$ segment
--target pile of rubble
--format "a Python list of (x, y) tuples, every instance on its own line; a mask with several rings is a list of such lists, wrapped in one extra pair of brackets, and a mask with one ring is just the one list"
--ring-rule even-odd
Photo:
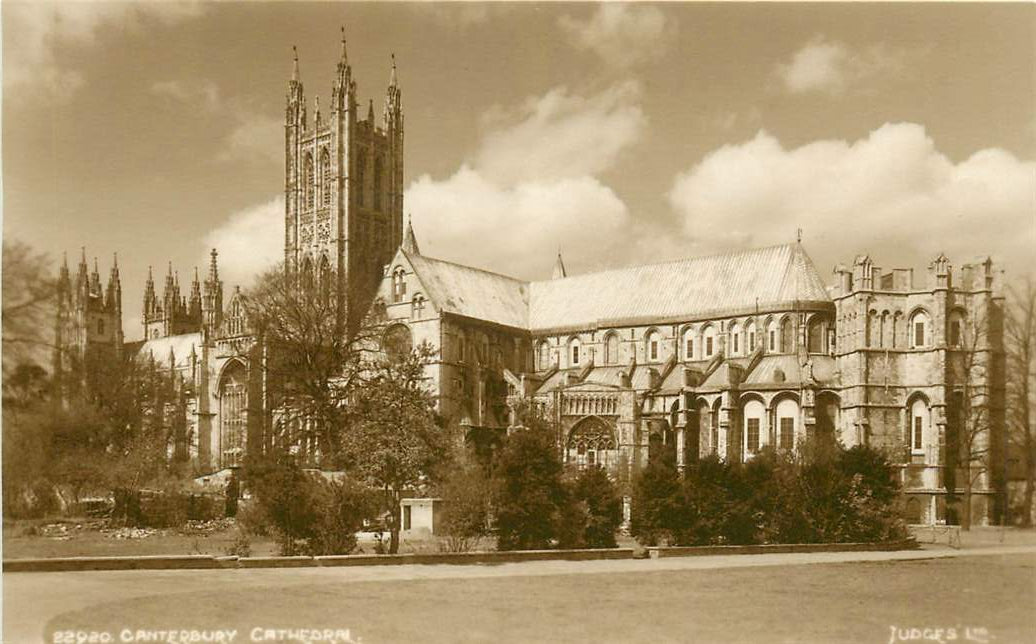
[(107, 538), (123, 540), (128, 539), (141, 539), (151, 537), (158, 533), (158, 530), (151, 528), (120, 527), (120, 528), (101, 530), (102, 534)]
[(235, 521), (232, 517), (205, 521), (188, 520), (183, 526), (179, 528), (178, 532), (185, 535), (209, 535), (227, 530), (235, 526)]

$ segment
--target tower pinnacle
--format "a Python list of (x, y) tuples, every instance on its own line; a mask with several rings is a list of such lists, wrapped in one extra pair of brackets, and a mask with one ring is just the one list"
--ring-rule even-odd
[(391, 69), (389, 87), (392, 88), (397, 87), (397, 75), (396, 66), (395, 55), (393, 52), (391, 55)]
[(561, 279), (567, 277), (567, 273), (563, 261), (560, 249), (559, 248), (555, 264), (552, 273), (552, 279)]
[(292, 45), (293, 53), (293, 63), (292, 82), (299, 82), (300, 78), (299, 67), (299, 62), (297, 50), (296, 46)]

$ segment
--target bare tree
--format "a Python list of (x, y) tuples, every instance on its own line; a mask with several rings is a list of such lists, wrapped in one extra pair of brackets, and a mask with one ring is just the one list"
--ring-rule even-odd
[(363, 349), (371, 333), (366, 328), (355, 334), (348, 334), (344, 328), (345, 313), (336, 294), (337, 276), (333, 268), (316, 275), (285, 271), (282, 265), (261, 275), (253, 288), (245, 294), (244, 303), (249, 325), (261, 346), (266, 395), (281, 432), (287, 432), (286, 442), (293, 443), (304, 435), (316, 438), (322, 458), (339, 461), (341, 455), (341, 438), (353, 409), (347, 404), (360, 376)]
[(1033, 498), (1036, 491), (1036, 438), (1033, 425), (1033, 410), (1036, 405), (1036, 283), (1030, 274), (1024, 281), (1010, 289), (1005, 329), (1007, 368), (1007, 426), (1009, 443), (1015, 453), (1020, 455), (1025, 474), (1024, 508), (1021, 520), (1026, 527), (1034, 525)]
[(958, 489), (963, 488), (960, 519), (961, 528), (969, 531), (972, 523), (972, 504), (974, 492), (978, 485), (990, 486), (995, 456), (994, 449), (996, 360), (1000, 359), (994, 347), (995, 336), (994, 313), (986, 308), (971, 311), (964, 327), (951, 332), (950, 344), (956, 344), (956, 350), (951, 352), (949, 362), (952, 383), (947, 402), (947, 420), (945, 441), (944, 486), (948, 491), (947, 504), (950, 509), (956, 505)]
[(54, 322), (55, 286), (48, 257), (23, 242), (4, 240), (2, 266), (2, 339), (4, 372), (21, 362), (46, 363), (46, 353), (53, 345), (52, 331)]

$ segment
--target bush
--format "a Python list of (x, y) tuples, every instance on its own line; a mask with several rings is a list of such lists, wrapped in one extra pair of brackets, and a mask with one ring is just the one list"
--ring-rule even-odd
[(680, 480), (674, 457), (669, 451), (663, 450), (660, 454), (651, 458), (646, 466), (638, 472), (634, 480), (631, 520), (631, 532), (642, 544), (650, 546), (675, 543), (676, 534), (683, 529), (685, 505), (680, 497)]
[(566, 493), (561, 479), (562, 467), (555, 445), (553, 433), (539, 420), (531, 420), (526, 428), (514, 432), (507, 438), (499, 456), (496, 472), (496, 512), (497, 546), (499, 550), (547, 549), (558, 540), (559, 520), (565, 516)]
[(362, 528), (364, 520), (373, 515), (377, 503), (369, 490), (347, 479), (329, 481), (317, 479), (313, 482), (316, 487), (317, 515), (305, 548), (305, 553), (313, 556), (326, 555), (342, 555), (351, 553), (356, 548), (356, 533)]
[(490, 506), (492, 490), (492, 482), (486, 475), (483, 467), (472, 458), (460, 459), (458, 466), (448, 473), (442, 486), (440, 495), (443, 501), (440, 531), (446, 537), (442, 542), (443, 549), (448, 552), (468, 552), (483, 537), (489, 535)]
[(573, 482), (571, 496), (574, 503), (569, 504), (572, 518), (578, 520), (577, 529), (581, 532), (580, 539), (574, 540), (589, 548), (609, 548), (616, 547), (615, 534), (622, 520), (622, 500), (615, 485), (602, 467), (590, 467), (581, 471)]
[(270, 535), (272, 531), (272, 527), (264, 509), (257, 499), (254, 498), (250, 500), (240, 502), (235, 519), (239, 527), (247, 534), (251, 536), (266, 537)]

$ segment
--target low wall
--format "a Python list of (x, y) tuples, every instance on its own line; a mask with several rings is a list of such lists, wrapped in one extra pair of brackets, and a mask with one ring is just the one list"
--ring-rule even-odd
[(731, 555), (794, 553), (835, 552), (880, 551), (913, 550), (919, 548), (918, 542), (911, 540), (874, 543), (834, 543), (812, 544), (780, 544), (746, 545), (670, 547), (647, 547), (649, 557), (653, 559), (668, 557)]
[(124, 557), (113, 556), (22, 559), (3, 560), (3, 572), (95, 571), (114, 570), (151, 570), (174, 569), (210, 569), (219, 568), (220, 564), (216, 557), (205, 555), (185, 555), (181, 556), (146, 556)]

